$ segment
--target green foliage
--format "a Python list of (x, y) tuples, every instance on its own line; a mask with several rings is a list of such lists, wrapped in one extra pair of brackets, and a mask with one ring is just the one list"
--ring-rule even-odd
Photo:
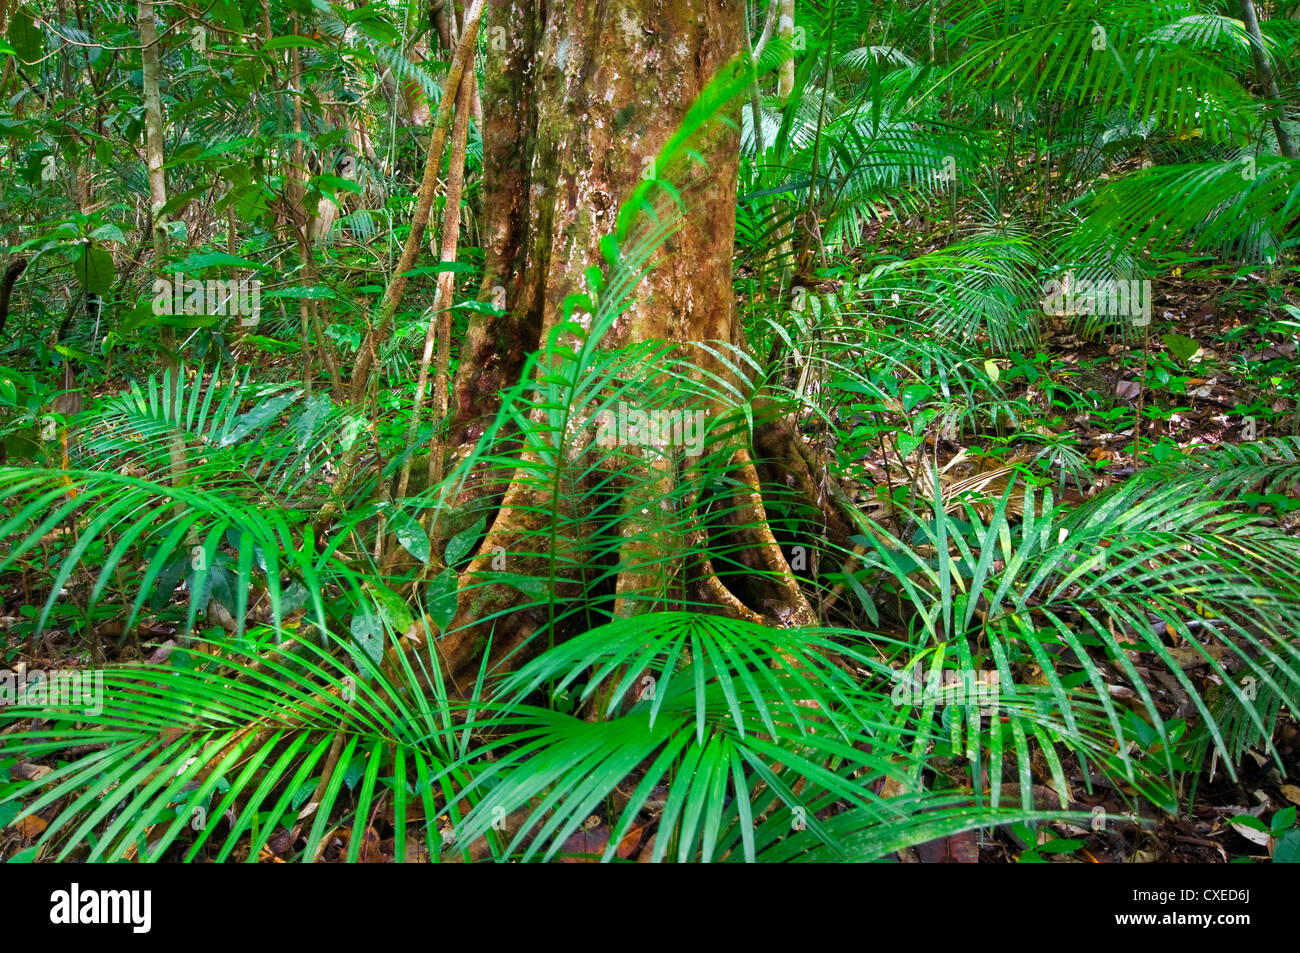
[[(488, 258), (477, 207), (484, 134), (470, 131), (461, 261), (421, 266), (377, 356), (374, 403), (343, 407), (317, 368), (360, 354), (400, 247), (424, 151), (395, 106), (410, 91), (437, 107), (441, 65), (415, 10), (380, 4), (269, 5), (270, 40), (237, 2), (201, 11), (207, 43), (164, 42), (169, 202), (149, 209), (134, 23), (95, 8), (93, 29), (17, 8), (0, 43), (5, 99), (4, 253), (29, 257), (0, 356), (0, 488), (0, 573), (23, 597), (13, 643), (56, 630), (113, 655), (98, 711), (60, 698), (0, 706), (0, 821), (49, 818), (27, 860), (250, 860), (294, 830), (286, 855), (314, 862), (339, 828), (355, 861), (376, 816), (391, 816), (395, 857), (549, 860), (589, 849), (588, 819), (604, 827), (598, 859), (613, 862), (654, 823), (654, 861), (879, 860), (929, 839), (1009, 823), (1029, 863), (1078, 850), (1076, 838), (1040, 838), (1032, 823), (1071, 817), (1070, 775), (1101, 775), (1168, 811), (1208, 762), (1234, 776), (1248, 749), (1267, 752), (1300, 696), (1300, 544), (1285, 527), (1300, 484), (1300, 439), (1278, 437), (1194, 451), (1138, 435), (1136, 474), (1084, 498), (1092, 464), (1067, 421), (1088, 415), (1115, 428), (1140, 416), (1045, 350), (1048, 330), (1146, 344), (1136, 376), (1145, 393), (1184, 397), (1208, 340), (1103, 314), (1050, 315), (1043, 305), (1049, 281), (1147, 279), (1208, 262), (1239, 269), (1229, 301), (1259, 319), (1224, 335), (1295, 335), (1289, 291), (1300, 197), (1297, 161), (1276, 154), (1285, 112), (1261, 94), (1243, 25), (1218, 5), (1179, 0), (973, 0), (881, 6), (801, 2), (797, 43), (774, 37), (750, 68), (724, 69), (657, 156), (655, 174), (623, 201), (615, 229), (485, 429), (439, 481), (395, 499), (395, 473), (425, 459), (442, 423), (409, 420), (429, 284), (454, 272), (453, 339), (458, 345)], [(654, 257), (692, 212), (671, 179), (698, 159), (692, 138), (742, 105), (736, 282), (748, 341), (609, 344)], [(235, 273), (263, 278), (265, 313), (253, 333), (204, 316), (154, 314), (152, 277)], [(740, 464), (773, 418), (801, 430), (832, 457), (810, 504), (779, 479), (754, 487)], [(475, 684), (447, 686), (438, 644), (521, 613), (529, 634), (500, 673), (487, 636)], [(710, 580), (756, 604), (771, 585), (797, 584), (836, 626), (730, 618), (700, 592)], [(1284, 432), (1293, 356), (1236, 362), (1252, 392), (1237, 408)], [(1284, 102), (1295, 102), (1294, 21), (1261, 24)], [(769, 529), (783, 550), (811, 549), (814, 562), (789, 579), (753, 554)], [(141, 621), (171, 625), (177, 642), (164, 662), (139, 663)], [(1295, 810), (1262, 822), (1275, 861), (1296, 859)], [(61, 414), (56, 377), (76, 368), (86, 408)], [(333, 203), (338, 220), (303, 247), (291, 230)], [(996, 464), (962, 480), (949, 471), (976, 453)], [(773, 96), (773, 74), (794, 56), (794, 89)], [(21, 758), (53, 769), (25, 780), (9, 773)], [(1152, 671), (1180, 704), (1173, 715), (1153, 690)], [(171, 249), (140, 268), (158, 229)], [(120, 646), (94, 635), (105, 622), (121, 626)], [(1167, 420), (1175, 411), (1153, 399), (1142, 415)], [(1058, 803), (1033, 803), (1045, 775)], [(838, 539), (820, 505), (850, 525)]]

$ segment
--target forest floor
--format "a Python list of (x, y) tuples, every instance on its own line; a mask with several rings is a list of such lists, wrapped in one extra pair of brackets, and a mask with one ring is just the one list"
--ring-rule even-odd
[[(1292, 327), (1273, 327), (1232, 303), (1231, 282), (1182, 282), (1155, 285), (1153, 334), (1138, 340), (1089, 340), (1063, 324), (1047, 327), (1038, 355), (1020, 360), (1019, 396), (1041, 407), (1046, 440), (1065, 439), (1093, 468), (1085, 480), (1075, 474), (1063, 494), (1080, 501), (1166, 454), (1205, 445), (1300, 432), (1294, 365), (1296, 346)], [(1232, 821), (1244, 815), (1262, 819), (1300, 800), (1300, 725), (1283, 714), (1276, 742), (1287, 772), (1260, 753), (1249, 752), (1235, 780), (1217, 763), (1183, 794), (1191, 804), (1175, 817), (1155, 813), (1117, 822), (1134, 800), (1098, 776), (1088, 794), (1076, 761), (1067, 775), (1077, 789), (1066, 794), (1074, 809), (1104, 809), (1108, 819), (1094, 828), (1054, 823), (1050, 840), (1033, 851), (1015, 828), (959, 834), (906, 851), (898, 859), (913, 862), (1013, 862), (1026, 859), (1107, 863), (1160, 862), (1222, 862), (1267, 859), (1267, 835)], [(0, 579), (0, 644), (6, 668), (52, 669), (76, 660), (122, 662), (156, 658), (177, 636), (174, 611), (146, 615), (129, 636), (109, 617), (58, 622), (36, 637), (32, 620), (45, 596), (41, 581), (12, 571)], [(1172, 718), (1189, 709), (1185, 692), (1149, 656), (1135, 651), (1133, 658), (1161, 709)], [(12, 826), (0, 814), (0, 861), (31, 844), (53, 816), (54, 807)], [(930, 447), (943, 470), (955, 462), (954, 476), (969, 472), (984, 450), (977, 438), (966, 443), (935, 438)], [(905, 474), (906, 461), (869, 456), (840, 462), (861, 488), (878, 482), (886, 471)], [(1300, 531), (1300, 501), (1283, 498), (1246, 499), (1292, 532)], [(361, 853), (363, 861), (392, 860), (392, 829), (377, 817)], [(627, 861), (650, 856), (654, 818), (628, 835), (617, 854)], [(611, 832), (598, 815), (568, 846), (575, 852), (605, 849)], [(1037, 772), (1034, 800), (1046, 806), (1060, 801), (1047, 768)], [(273, 837), (262, 860), (276, 863), (293, 853), (294, 843)], [(1146, 416), (1141, 455), (1134, 457), (1134, 420)], [(321, 859), (342, 861), (347, 843), (329, 843)], [(14, 765), (17, 774), (46, 771), (51, 764)], [(1004, 376), (1015, 381), (1013, 362), (1004, 362)], [(73, 579), (68, 589), (75, 593), (86, 581)]]

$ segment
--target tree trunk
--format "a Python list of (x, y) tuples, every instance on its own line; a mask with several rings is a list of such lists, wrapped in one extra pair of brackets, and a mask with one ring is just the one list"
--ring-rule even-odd
[[(167, 198), (164, 163), (165, 143), (161, 101), (159, 39), (156, 26), (154, 4), (143, 0), (137, 6), (138, 30), (142, 48), (142, 86), (144, 95), (146, 156), (156, 268), (161, 268), (170, 252), (166, 216), (162, 214)], [(174, 434), (168, 439), (172, 486), (184, 486), (188, 481), (188, 460), (181, 436)], [(170, 326), (163, 325), (161, 331), (164, 365), (172, 371), (172, 385), (179, 394), (182, 384), (176, 359), (176, 343), (174, 331)], [(183, 509), (178, 502), (176, 509), (178, 513)]]
[[(1272, 101), (1278, 102), (1281, 98), (1260, 30), (1253, 0), (1239, 0), (1243, 23), (1251, 44), (1251, 52), (1258, 80), (1263, 87), (1265, 95)], [(1271, 118), (1279, 146), (1279, 151), (1285, 158), (1300, 159), (1300, 149), (1287, 131), (1280, 117), (1276, 114)]]
[[(583, 269), (601, 262), (599, 239), (614, 231), (617, 212), (706, 84), (742, 48), (741, 8), (734, 0), (628, 0), (607, 4), (558, 5), (540, 14), (527, 2), (491, 0), (487, 10), (488, 59), (484, 139), (485, 299), (505, 299), (504, 316), (476, 315), (463, 345), (455, 395), (455, 422), (465, 436), (475, 437), (497, 408), (497, 393), (515, 382), (527, 353), (536, 348), (556, 322), (567, 294), (584, 291)], [(736, 340), (731, 269), (739, 147), (737, 130), (718, 125), (697, 145), (708, 169), (678, 186), (691, 192), (692, 208), (681, 231), (667, 244), (628, 318), (606, 342), (613, 347), (654, 338), (673, 341)]]
[[(475, 313), (463, 340), (454, 387), (451, 434), (464, 451), (481, 437), (499, 408), (500, 392), (517, 382), (528, 352), (538, 350), (561, 320), (566, 296), (585, 292), (584, 269), (602, 263), (601, 237), (614, 233), (620, 207), (645, 176), (670, 174), (652, 165), (706, 85), (739, 56), (744, 45), (742, 8), (736, 0), (636, 0), (548, 5), (543, 9), (525, 0), (489, 0), (483, 20), (489, 54), (485, 82), (484, 168), (485, 272), (482, 297), (499, 305), (492, 313)], [(744, 348), (733, 297), (732, 266), (739, 153), (739, 107), (748, 85), (742, 75), (721, 116), (700, 129), (690, 143), (701, 161), (685, 163), (670, 178), (689, 205), (678, 229), (656, 252), (654, 267), (635, 289), (634, 302), (601, 343), (610, 349), (646, 342), (715, 342)], [(522, 608), (519, 590), (502, 584), (474, 585), (508, 553), (510, 573), (548, 578), (546, 560), (529, 553), (529, 541), (549, 505), (563, 506), (531, 482), (517, 478), (505, 488), (494, 520), (469, 569), (461, 576), (457, 614), (438, 646), (446, 674), (463, 690), (473, 681), (479, 647), (491, 633), (493, 662), (508, 656), (548, 624), (544, 609)], [(737, 447), (727, 466), (735, 482), (728, 498), (752, 565), (769, 573), (764, 594), (744, 600), (728, 590), (708, 567), (692, 584), (694, 597), (730, 614), (782, 623), (812, 623), (812, 614), (767, 523), (756, 470), (747, 447)], [(624, 498), (624, 537), (638, 538), (620, 554), (615, 612), (626, 615), (651, 602), (636, 597), (664, 583), (651, 568), (670, 563), (669, 548), (683, 549), (681, 536), (647, 536), (642, 521), (654, 499)], [(675, 477), (656, 460), (646, 464), (640, 491), (651, 495), (671, 484)], [(566, 539), (569, 557), (581, 564), (584, 539)], [(568, 580), (568, 592), (581, 591), (581, 582)], [(800, 460), (806, 484), (814, 482)]]
[[(783, 104), (794, 88), (795, 66), (793, 55), (788, 52), (780, 65), (777, 96)], [(794, 0), (781, 0), (779, 20), (778, 35), (787, 45), (793, 44), (795, 35), (794, 26)]]
[[(164, 136), (161, 104), (159, 42), (154, 16), (154, 4), (148, 0), (142, 0), (137, 7), (138, 30), (142, 49), (142, 82), (145, 111), (145, 130), (146, 156), (155, 257), (159, 268), (165, 262), (169, 248), (167, 227), (162, 211), (167, 201), (166, 183), (164, 165)], [(165, 362), (170, 367), (175, 367), (175, 337), (171, 328), (164, 326), (162, 332)]]

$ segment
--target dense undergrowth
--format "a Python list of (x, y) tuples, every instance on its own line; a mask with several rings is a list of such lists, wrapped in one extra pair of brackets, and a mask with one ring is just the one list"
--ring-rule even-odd
[[(102, 199), (83, 212), (40, 170), (81, 141), (15, 96), (3, 118), (21, 133), (0, 168), (16, 182), (0, 202), (7, 250), (30, 259), (1, 358), (0, 586), (9, 695), (0, 709), (0, 851), (13, 860), (414, 860), (595, 858), (693, 861), (882, 860), (979, 835), (1023, 860), (1137, 851), (1106, 832), (1154, 830), (1225, 784), (1266, 795), (1208, 823), (1273, 826), (1254, 846), (1283, 860), (1300, 850), (1284, 801), (1299, 783), (1294, 709), (1300, 693), (1300, 410), (1294, 373), (1300, 164), (1277, 135), (1297, 125), (1260, 90), (1243, 24), (1222, 3), (954, 1), (930, 19), (930, 5), (799, 5), (802, 48), (774, 36), (755, 57), (755, 95), (743, 104), (734, 291), (749, 344), (603, 346), (666, 234), (610, 244), (568, 309), (591, 312), (538, 350), (474, 445), (453, 453), (414, 396), (417, 351), (430, 317), (408, 302), (379, 355), (375, 398), (359, 407), (331, 379), (356, 358), (384, 288), (370, 274), (393, 251), (420, 160), (410, 129), (384, 125), (383, 76), (440, 93), (432, 63), (415, 58), (405, 8), (316, 5), (317, 37), (294, 48), (312, 82), (294, 132), (287, 98), (262, 96), (235, 57), (209, 69), (185, 46), (169, 51), (177, 192), (222, 183), (215, 206), (177, 206), (171, 255), (153, 273), (265, 275), (267, 305), (253, 331), (202, 316), (161, 320), (128, 233), (144, 247), (149, 193), (120, 129), (139, 107), (120, 66), (103, 68), (111, 96), (65, 87), (57, 103), (104, 120), (82, 166), (126, 170), (95, 181)], [(449, 681), (436, 648), (454, 629), (466, 586), (538, 620), (527, 657), (481, 668), (473, 683)], [(737, 455), (754, 454), (764, 516), (817, 623), (797, 624), (777, 610), (728, 613), (700, 594), (716, 582), (749, 606), (789, 580), (754, 555)], [(469, 136), (464, 259), (454, 264), (457, 335), (471, 311), (490, 308), (475, 217), (482, 145)], [(288, 202), (337, 201), (338, 218), (302, 263), (276, 225)], [(1284, 103), (1294, 103), (1295, 4), (1278, 4), (1261, 25)], [(511, 552), (479, 552), (508, 484), (540, 500)], [(362, 171), (294, 178), (258, 172), (306, 143), (317, 156), (348, 142)], [(814, 491), (784, 478), (755, 437), (774, 420), (796, 433)], [(677, 440), (601, 441), (601, 426), (630, 412), (678, 425)], [(95, 705), (40, 687), (39, 674), (71, 669), (99, 678)], [(368, 154), (334, 108), (344, 92), (358, 100)], [(789, 96), (771, 96), (773, 70), (792, 52), (799, 67)], [(1109, 314), (1096, 295), (1123, 281), (1133, 307)], [(269, 76), (289, 44), (249, 55)], [(84, 405), (57, 403), (73, 365)], [(22, 41), (54, 44), (48, 23)], [(629, 560), (643, 586), (625, 590)]]

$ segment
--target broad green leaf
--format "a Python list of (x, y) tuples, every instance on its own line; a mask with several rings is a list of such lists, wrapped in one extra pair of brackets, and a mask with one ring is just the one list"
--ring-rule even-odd
[(1300, 863), (1300, 830), (1291, 830), (1279, 837), (1274, 844), (1272, 857), (1274, 863)]
[(82, 245), (79, 257), (74, 262), (74, 268), (78, 281), (87, 292), (102, 296), (110, 291), (114, 278), (114, 270), (112, 254), (99, 247), (89, 243)]
[(10, 51), (17, 54), (20, 59), (28, 63), (33, 63), (41, 57), (44, 46), (44, 32), (35, 25), (34, 18), (25, 5), (21, 5), (12, 13), (7, 32), (7, 37), (10, 44)]
[(272, 38), (264, 43), (261, 49), (265, 52), (296, 48), (313, 49), (323, 51), (329, 49), (326, 45), (316, 40), (297, 35), (285, 35)]
[(474, 525), (453, 536), (447, 545), (444, 557), (445, 564), (450, 567), (454, 567), (469, 553), (481, 534), (485, 525), (485, 518), (480, 518)]
[(1181, 363), (1186, 364), (1200, 351), (1201, 347), (1197, 341), (1189, 337), (1174, 333), (1162, 335), (1162, 341), (1176, 359)]
[(431, 548), (428, 536), (419, 522), (402, 509), (393, 509), (388, 513), (392, 530), (401, 546), (423, 564), (428, 565), (431, 555)]
[(458, 596), (458, 576), (454, 570), (446, 569), (433, 579), (429, 584), (426, 592), (427, 610), (430, 617), (441, 633), (445, 632), (456, 615)]

